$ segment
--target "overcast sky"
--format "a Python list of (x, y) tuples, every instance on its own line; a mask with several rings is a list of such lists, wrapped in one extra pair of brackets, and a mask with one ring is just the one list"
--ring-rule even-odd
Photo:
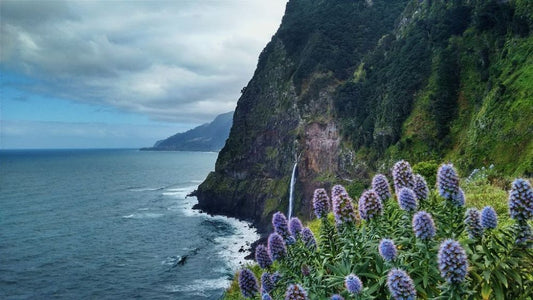
[(260, 52), (278, 28), (287, 0), (191, 0), (157, 1), (2, 1), (0, 3), (1, 34), (0, 77), (1, 83), (0, 148), (131, 147), (149, 146), (157, 140), (212, 120), (218, 114), (234, 110), (240, 91), (251, 78)]

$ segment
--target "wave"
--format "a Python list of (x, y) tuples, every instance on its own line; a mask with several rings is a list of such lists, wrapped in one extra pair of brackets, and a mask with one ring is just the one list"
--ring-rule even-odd
[(227, 287), (231, 281), (226, 277), (221, 277), (213, 279), (199, 279), (195, 280), (188, 284), (178, 285), (171, 285), (166, 288), (171, 292), (182, 292), (191, 293), (191, 295), (200, 296), (206, 297), (208, 295), (202, 291), (209, 291), (223, 289), (227, 288)]
[(129, 219), (147, 219), (158, 218), (164, 215), (160, 213), (150, 213), (146, 212), (148, 213), (135, 213), (128, 215), (122, 216), (122, 218)]

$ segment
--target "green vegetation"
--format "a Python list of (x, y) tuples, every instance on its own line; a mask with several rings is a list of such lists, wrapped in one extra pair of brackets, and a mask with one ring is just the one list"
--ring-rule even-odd
[(373, 168), (391, 159), (405, 158), (415, 162), (431, 160), (446, 157), (457, 162), (458, 167), (465, 172), (492, 162), (498, 170), (507, 175), (533, 175), (533, 126), (530, 120), (533, 119), (533, 54), (533, 39), (530, 35), (532, 28), (530, 4), (523, 1), (495, 1), (428, 1), (418, 4), (411, 2), (405, 10), (403, 20), (397, 36), (385, 35), (374, 50), (365, 55), (350, 80), (339, 86), (335, 98), (336, 113), (342, 125), (344, 136), (360, 154), (361, 159), (374, 161), (360, 151), (363, 147), (371, 149), (372, 155), (378, 155)]
[[(401, 210), (395, 195), (383, 202), (382, 212), (372, 217), (363, 217), (356, 195), (352, 194), (354, 209), (361, 213), (356, 222), (345, 221), (338, 223), (337, 215), (345, 212), (334, 210), (325, 217), (310, 221), (308, 225), (318, 239), (318, 250), (307, 245), (297, 236), (296, 243), (287, 243), (287, 255), (262, 271), (256, 264), (247, 265), (259, 279), (264, 272), (276, 272), (282, 276), (269, 293), (272, 299), (284, 299), (288, 284), (300, 284), (307, 292), (308, 299), (328, 299), (334, 294), (340, 294), (346, 299), (390, 299), (393, 291), (387, 283), (394, 268), (404, 270), (413, 281), (412, 293), (419, 299), (516, 299), (531, 300), (533, 293), (533, 277), (530, 268), (533, 264), (533, 240), (531, 236), (522, 241), (523, 226), (531, 230), (531, 215), (525, 219), (509, 216), (508, 194), (501, 185), (493, 167), (477, 170), (461, 181), (461, 187), (465, 190), (466, 206), (451, 202), (439, 194), (443, 186), (440, 182), (437, 189), (432, 189), (427, 199), (419, 199), (417, 213)], [(361, 279), (363, 286), (358, 295), (350, 293), (345, 282), (348, 274), (355, 274)], [(224, 295), (224, 299), (245, 299), (240, 292), (237, 273), (230, 287)], [(488, 205), (495, 209), (498, 221), (489, 222), (488, 213), (472, 211), (468, 208), (481, 209)], [(422, 211), (429, 213), (434, 227), (421, 226), (419, 219)], [(433, 161), (417, 164), (419, 171), (435, 170)], [(388, 250), (382, 244), (384, 238), (392, 240), (394, 251)], [(450, 261), (455, 269), (454, 274), (446, 270)], [(457, 256), (444, 252), (443, 247), (451, 251), (457, 251)], [(521, 188), (515, 190), (524, 195), (528, 193)], [(533, 190), (529, 184), (529, 197), (533, 196)], [(260, 299), (259, 293), (252, 299)], [(461, 250), (465, 256), (461, 258)]]

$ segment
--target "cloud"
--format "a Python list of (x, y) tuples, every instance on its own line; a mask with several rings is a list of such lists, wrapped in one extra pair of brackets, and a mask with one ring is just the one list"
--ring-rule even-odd
[(184, 0), (178, 1), (1, 1), (1, 48), (0, 71), (23, 75), (32, 79), (31, 83), (16, 87), (28, 93), (58, 97), (63, 99), (112, 106), (127, 111), (148, 114), (152, 119), (179, 122), (205, 122), (215, 115), (234, 109), (242, 87), (246, 85), (253, 73), (259, 53), (273, 35), (281, 20), (286, 0)]
[[(156, 139), (163, 139), (174, 134), (179, 127), (175, 125), (165, 124), (156, 125), (156, 124), (143, 125), (127, 124), (113, 124), (97, 122), (57, 122), (35, 121), (3, 121), (0, 125), (0, 149), (9, 148), (92, 148), (96, 147), (101, 148), (135, 148), (152, 146)], [(180, 131), (184, 131), (187, 127), (183, 126)]]

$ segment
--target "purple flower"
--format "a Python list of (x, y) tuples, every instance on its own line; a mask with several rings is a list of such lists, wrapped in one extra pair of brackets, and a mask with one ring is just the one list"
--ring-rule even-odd
[(425, 180), (421, 175), (417, 174), (415, 176), (415, 185), (413, 191), (415, 192), (416, 196), (419, 201), (428, 199), (429, 191), (427, 184)]
[(273, 227), (275, 232), (279, 234), (284, 239), (288, 239), (290, 235), (288, 224), (287, 220), (284, 214), (278, 211), (273, 215), (272, 220)]
[(486, 229), (493, 229), (497, 227), (498, 222), (498, 218), (496, 213), (494, 209), (490, 206), (485, 206), (487, 207), (484, 207), (481, 213), (481, 225)]
[(402, 188), (407, 187), (405, 188), (413, 189), (415, 185), (415, 181), (411, 167), (408, 162), (404, 160), (399, 160), (393, 167), (392, 173), (396, 194)]
[(339, 195), (343, 194), (347, 194), (347, 192), (345, 188), (341, 185), (336, 185), (332, 187), (331, 194), (332, 194), (331, 197), (332, 199), (339, 196)]
[(296, 217), (292, 217), (289, 222), (289, 229), (292, 236), (296, 239), (298, 239), (300, 236), (301, 235), (303, 226), (300, 220)]
[(357, 219), (357, 218), (352, 205), (352, 200), (346, 192), (344, 192), (332, 197), (332, 201), (333, 211), (337, 226), (341, 226), (348, 223), (354, 223)]
[(242, 269), (239, 274), (239, 286), (242, 293), (245, 298), (251, 298), (255, 296), (258, 292), (258, 285), (257, 280), (253, 272), (248, 269)]
[(362, 219), (367, 220), (374, 218), (383, 214), (383, 208), (382, 203), (377, 193), (372, 190), (368, 190), (363, 193), (359, 200), (359, 213)]
[(387, 285), (393, 299), (398, 300), (412, 300), (416, 299), (416, 292), (414, 282), (406, 272), (400, 269), (393, 269), (388, 273), (387, 280)]
[(263, 293), (262, 296), (261, 300), (272, 300), (271, 296), (267, 293)]
[(454, 196), (450, 199), (451, 203), (455, 205), (456, 206), (460, 207), (465, 205), (465, 198), (464, 191), (461, 189), (463, 188), (458, 188), (458, 190)]
[(416, 213), (413, 217), (412, 222), (412, 226), (416, 237), (423, 240), (429, 240), (435, 236), (435, 225), (431, 215), (425, 211), (421, 211)]
[(516, 240), (516, 244), (521, 245), (522, 245), (533, 242), (533, 234), (530, 226), (526, 223), (522, 224), (518, 224), (518, 232)]
[(281, 278), (283, 276), (278, 272), (277, 271), (272, 274), (272, 279), (275, 285)]
[(338, 294), (333, 294), (335, 295), (332, 295), (330, 299), (333, 300), (344, 300), (344, 298)]
[(382, 239), (380, 242), (378, 249), (379, 249), (379, 253), (384, 260), (387, 261), (391, 261), (395, 259), (397, 255), (397, 252), (396, 247), (392, 239)]
[(283, 239), (280, 235), (276, 233), (271, 233), (268, 239), (268, 249), (270, 256), (271, 257), (273, 261), (277, 260), (285, 256), (287, 252), (284, 240)]
[(316, 249), (316, 240), (312, 231), (307, 227), (305, 227), (302, 231), (302, 240), (308, 249), (312, 250)]
[(349, 274), (345, 279), (345, 286), (348, 291), (349, 292), (353, 294), (357, 294), (361, 293), (363, 287), (362, 283), (360, 279), (357, 275), (353, 274)]
[(473, 208), (469, 208), (466, 212), (465, 223), (466, 227), (466, 231), (467, 231), (470, 238), (473, 239), (481, 237), (483, 233), (483, 228), (481, 222), (481, 217), (480, 213), (477, 209)]
[(303, 288), (303, 287), (298, 284), (291, 284), (287, 289), (285, 295), (285, 300), (307, 300), (308, 298), (307, 293)]
[(525, 179), (520, 178), (513, 181), (511, 189), (509, 193), (509, 209), (511, 218), (512, 218), (518, 221), (526, 221), (533, 217), (533, 190), (531, 184)]
[(468, 264), (467, 257), (465, 251), (458, 242), (451, 239), (447, 239), (441, 243), (438, 254), (438, 266), (442, 277), (449, 283), (456, 284), (464, 281), (467, 274)]
[(387, 200), (391, 197), (391, 194), (388, 180), (385, 176), (381, 174), (378, 174), (373, 177), (372, 184), (372, 189), (377, 193), (381, 200), (383, 202)]
[(457, 173), (454, 168), (452, 164), (442, 164), (438, 170), (437, 177), (437, 184), (440, 196), (441, 196), (447, 200), (453, 201), (454, 198), (459, 191), (459, 179)]
[(261, 283), (262, 293), (269, 293), (275, 288), (275, 284), (271, 274), (267, 272), (264, 272), (261, 277)]
[(260, 267), (264, 269), (270, 267), (268, 266), (272, 265), (272, 260), (268, 252), (268, 249), (263, 245), (258, 245), (256, 249), (255, 254), (256, 261)]
[(313, 202), (313, 206), (315, 214), (318, 218), (326, 217), (330, 210), (330, 200), (325, 189), (321, 188), (314, 190)]
[(415, 193), (410, 189), (408, 188), (401, 188), (398, 193), (397, 198), (398, 196), (398, 201), (400, 208), (406, 211), (410, 212), (414, 212), (417, 208), (418, 205), (417, 202)]

